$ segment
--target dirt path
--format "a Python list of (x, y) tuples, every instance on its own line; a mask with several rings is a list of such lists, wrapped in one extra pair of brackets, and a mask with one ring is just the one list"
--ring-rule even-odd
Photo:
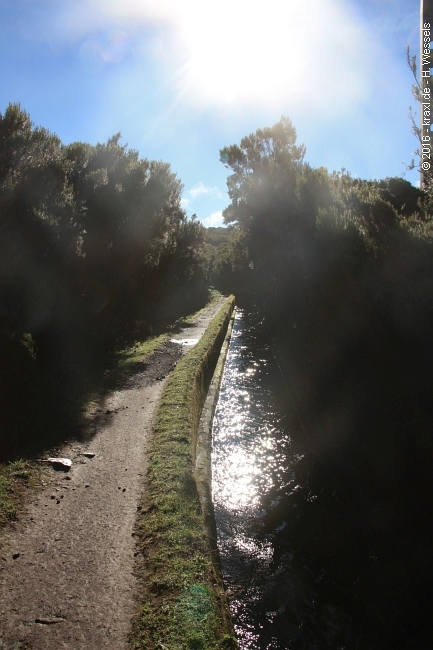
[(172, 340), (147, 358), (141, 371), (130, 379), (125, 387), (112, 393), (95, 413), (89, 424), (84, 441), (67, 443), (57, 454), (73, 459), (72, 469), (67, 473), (47, 469), (48, 478), (46, 487), (37, 494), (17, 523), (3, 534), (0, 553), (0, 649), (5, 650), (57, 650), (64, 648), (79, 650), (108, 649), (126, 650), (130, 621), (136, 606), (137, 585), (134, 576), (134, 527), (138, 501), (143, 491), (147, 455), (154, 415), (168, 376), (179, 358), (197, 342), (224, 300), (222, 299), (204, 313), (195, 323), (174, 336)]

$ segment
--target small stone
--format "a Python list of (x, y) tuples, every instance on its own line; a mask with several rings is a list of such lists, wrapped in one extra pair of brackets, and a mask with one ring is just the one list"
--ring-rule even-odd
[(16, 554), (15, 552), (12, 556), (12, 557), (14, 560), (20, 557), (21, 554), (18, 551)]
[(89, 484), (84, 484), (86, 485), (83, 487), (88, 488), (91, 486)]
[(35, 619), (35, 623), (43, 624), (47, 624), (46, 625), (59, 623), (64, 621), (64, 618), (58, 617), (48, 617), (50, 618), (40, 617), (42, 618), (37, 618)]
[(123, 487), (122, 492), (125, 492), (126, 490), (126, 488), (124, 488)]

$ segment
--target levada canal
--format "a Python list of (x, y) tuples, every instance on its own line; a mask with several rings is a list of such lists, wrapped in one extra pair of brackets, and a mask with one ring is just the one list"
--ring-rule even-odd
[(425, 647), (406, 645), (400, 634), (411, 636), (411, 631), (399, 630), (400, 645), (394, 645), (395, 626), (406, 578), (398, 577), (396, 589), (392, 578), (399, 572), (376, 542), (357, 507), (345, 491), (345, 487), (323, 462), (311, 442), (293, 403), (284, 377), (276, 360), (266, 331), (257, 315), (237, 310), (213, 424), (212, 481), (221, 565), (240, 648), (262, 650), (378, 649), (396, 647)]

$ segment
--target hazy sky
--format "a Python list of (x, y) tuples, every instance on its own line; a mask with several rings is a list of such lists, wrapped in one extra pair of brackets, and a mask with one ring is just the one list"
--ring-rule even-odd
[[(189, 214), (196, 212), (205, 225), (221, 225), (221, 211), (228, 203), (226, 188), (227, 171), (219, 161), (219, 150), (261, 127), (273, 125), (283, 115), (290, 118), (307, 149), (306, 160), (314, 166), (325, 166), (330, 170), (348, 169), (355, 177), (378, 178), (403, 175), (417, 145), (407, 116), (409, 105), (417, 106), (411, 94), (412, 77), (406, 62), (407, 44), (418, 55), (419, 33), (419, 0), (168, 0), (0, 0), (0, 113), (11, 102), (20, 102), (35, 123), (57, 133), (65, 144), (79, 139), (95, 144), (120, 131), (124, 142), (143, 156), (168, 162), (184, 184), (184, 205)], [(419, 175), (410, 171), (405, 177), (415, 184)]]

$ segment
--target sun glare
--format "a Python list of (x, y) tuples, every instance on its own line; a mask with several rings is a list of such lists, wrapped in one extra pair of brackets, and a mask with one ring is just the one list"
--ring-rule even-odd
[(160, 66), (163, 76), (176, 89), (178, 100), (185, 98), (193, 103), (242, 105), (253, 102), (271, 105), (286, 100), (306, 106), (309, 112), (314, 113), (312, 106), (334, 113), (344, 106), (336, 100), (337, 91), (344, 88), (345, 112), (349, 104), (355, 106), (365, 95), (374, 52), (378, 49), (371, 43), (363, 26), (350, 12), (350, 7), (342, 0), (260, 0), (254, 3), (244, 0), (223, 0), (204, 2), (200, 0), (124, 0), (120, 4), (110, 0), (67, 0), (56, 22), (55, 37), (81, 43), (80, 55), (85, 66), (98, 69), (131, 56), (136, 60), (145, 59)]
[(265, 3), (253, 3), (242, 0), (221, 0), (217, 3), (205, 3), (191, 0), (183, 5), (184, 10), (178, 14), (178, 25), (180, 36), (187, 50), (188, 60), (182, 82), (192, 88), (200, 99), (228, 103), (249, 101), (272, 102), (284, 95), (293, 97), (311, 95), (319, 105), (328, 98), (329, 78), (338, 72), (340, 85), (346, 83), (348, 90), (358, 96), (362, 89), (358, 75), (354, 74), (349, 78), (339, 64), (342, 52), (353, 52), (353, 42), (358, 41), (348, 18), (338, 1), (315, 0), (308, 4), (299, 0), (269, 0)]
[(296, 61), (290, 19), (285, 3), (274, 2), (267, 6), (265, 11), (263, 5), (243, 2), (231, 3), (223, 0), (217, 4), (200, 3), (194, 12), (188, 12), (181, 26), (181, 33), (190, 54), (188, 69), (188, 79), (191, 84), (199, 87), (201, 92), (206, 96), (229, 102), (238, 100), (246, 96), (251, 97), (273, 93), (281, 84), (297, 77), (298, 66)]

